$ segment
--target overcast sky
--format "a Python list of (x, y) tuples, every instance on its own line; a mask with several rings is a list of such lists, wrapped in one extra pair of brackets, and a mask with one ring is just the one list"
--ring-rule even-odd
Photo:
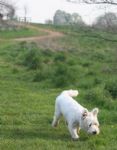
[(16, 2), (17, 10), (17, 14), (19, 17), (23, 17), (24, 15), (24, 7), (28, 8), (27, 9), (27, 17), (30, 17), (32, 22), (36, 22), (43, 23), (48, 19), (53, 19), (53, 17), (55, 13), (55, 11), (59, 9), (62, 10), (67, 11), (65, 12), (71, 13), (76, 12), (80, 14), (85, 22), (89, 24), (92, 23), (93, 20), (94, 22), (94, 18), (103, 13), (104, 13), (105, 10), (107, 11), (111, 11), (112, 10), (116, 12), (116, 9), (114, 7), (108, 8), (108, 7), (105, 9), (104, 6), (93, 5), (79, 4), (75, 4), (67, 2), (65, 1), (67, 0), (21, 0), (17, 1), (15, 0), (11, 0)]

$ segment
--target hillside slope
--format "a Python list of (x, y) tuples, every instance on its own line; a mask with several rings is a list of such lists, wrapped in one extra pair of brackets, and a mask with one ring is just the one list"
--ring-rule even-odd
[[(39, 31), (41, 28), (41, 34), (31, 34), (35, 32), (35, 29), (30, 28), (27, 32), (25, 29), (26, 36), (30, 37), (38, 36), (33, 39), (21, 37), (16, 31), (11, 31), (7, 37), (7, 31), (2, 31), (0, 43), (0, 148), (3, 150), (54, 150), (58, 150), (62, 149), (67, 150), (116, 150), (117, 144), (116, 145), (117, 135), (117, 92), (117, 43), (93, 36), (98, 33), (99, 36), (108, 37), (116, 40), (116, 35), (100, 31), (96, 31), (91, 29), (65, 26), (52, 26), (36, 25), (36, 29), (39, 27)], [(95, 107), (99, 107), (99, 119), (101, 131), (100, 135), (94, 136), (87, 135), (84, 131), (81, 131), (80, 136), (80, 140), (75, 142), (71, 140), (71, 139), (64, 121), (61, 119), (59, 128), (53, 129), (51, 126), (51, 122), (53, 117), (55, 98), (62, 90), (71, 88), (78, 89), (80, 94), (76, 100), (91, 111)], [(22, 34), (24, 33), (24, 28)], [(19, 42), (19, 37), (21, 38)]]

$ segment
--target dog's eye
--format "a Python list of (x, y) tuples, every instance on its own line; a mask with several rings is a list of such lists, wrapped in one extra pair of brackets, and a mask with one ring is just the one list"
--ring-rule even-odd
[(94, 125), (99, 127), (99, 124), (95, 123)]
[(92, 123), (90, 123), (89, 126), (90, 128), (92, 125)]

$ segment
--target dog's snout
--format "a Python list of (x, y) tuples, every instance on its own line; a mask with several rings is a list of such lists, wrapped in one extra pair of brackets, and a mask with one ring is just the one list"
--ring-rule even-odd
[(98, 133), (95, 131), (93, 131), (94, 136), (96, 134)]

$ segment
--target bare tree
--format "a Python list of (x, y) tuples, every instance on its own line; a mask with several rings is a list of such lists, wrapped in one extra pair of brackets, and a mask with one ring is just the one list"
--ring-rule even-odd
[(46, 19), (48, 20), (45, 20), (45, 24), (52, 25), (53, 23), (54, 22), (50, 19)]
[(61, 10), (57, 10), (55, 13), (53, 20), (53, 24), (56, 25), (79, 25), (80, 26), (85, 25), (83, 21), (81, 16), (77, 13), (75, 13), (71, 14)]
[(79, 3), (93, 4), (106, 4), (113, 5), (117, 5), (117, 0), (67, 0), (68, 2)]
[(27, 19), (28, 9), (27, 5), (24, 5), (24, 22), (27, 22)]
[(0, 0), (0, 14), (3, 14), (1, 15), (6, 16), (10, 19), (12, 19), (14, 17), (15, 13), (15, 9), (16, 9), (14, 4), (10, 1), (6, 0)]
[(117, 15), (111, 12), (107, 12), (109, 13), (105, 13), (105, 14), (98, 17), (97, 18), (94, 24), (93, 23), (93, 27), (100, 29), (106, 30), (109, 31), (114, 31), (112, 32), (117, 33), (116, 31), (117, 29)]

